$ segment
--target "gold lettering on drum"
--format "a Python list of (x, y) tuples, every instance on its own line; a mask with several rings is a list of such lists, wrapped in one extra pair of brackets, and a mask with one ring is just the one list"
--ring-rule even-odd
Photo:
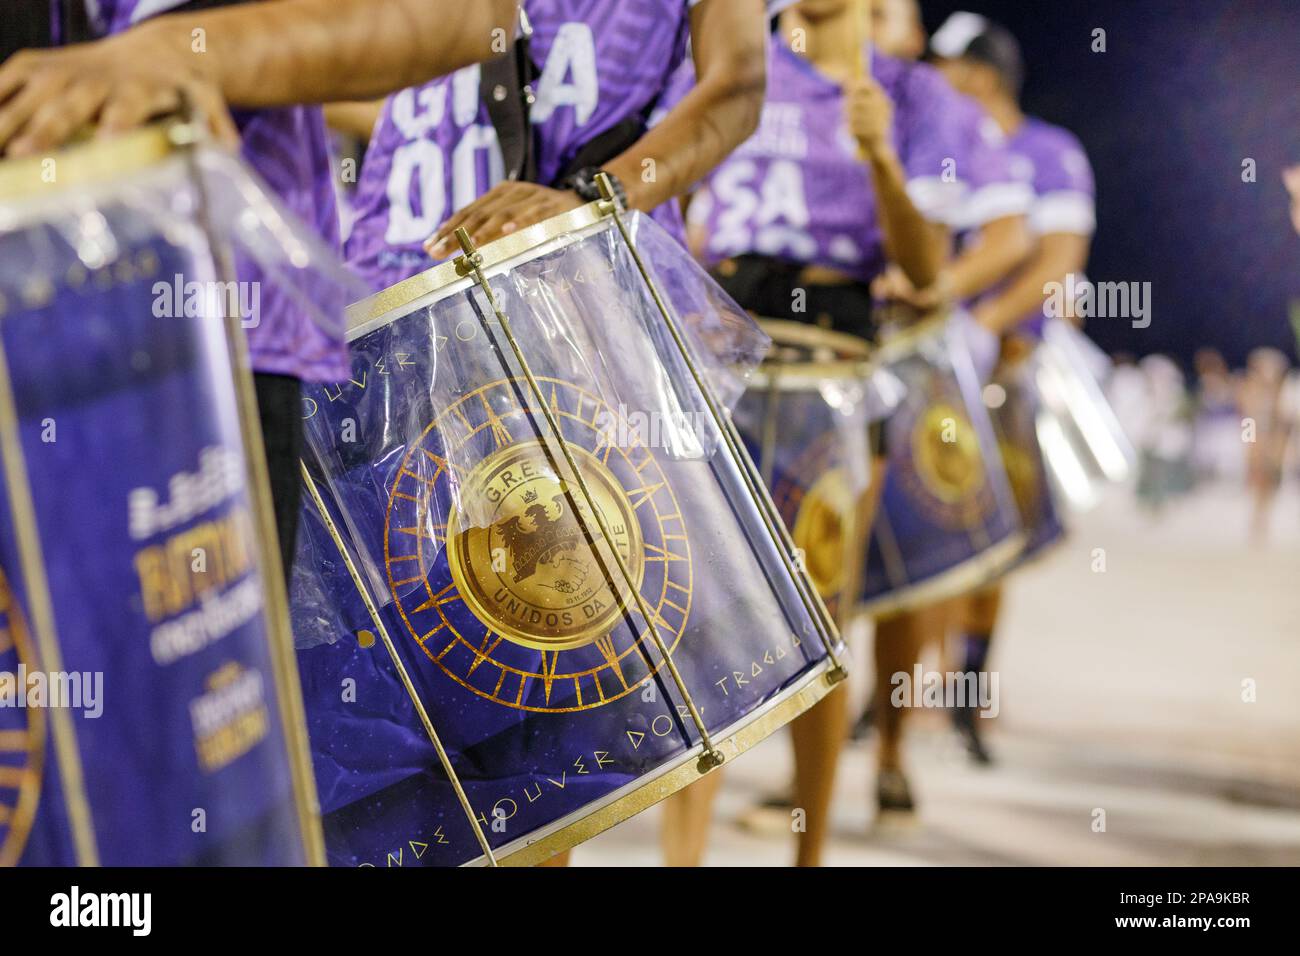
[[(495, 800), (488, 812), (480, 810), (476, 818), (484, 827), (491, 828), (494, 819), (500, 825), (516, 816), (519, 810), (519, 802), (508, 794)], [(591, 775), (616, 764), (610, 751), (594, 750), (589, 753), (577, 754), (571, 764), (578, 775)], [(540, 782), (524, 784), (519, 792), (528, 804), (534, 804), (551, 792), (565, 790), (567, 786), (567, 769), (562, 772), (559, 781), (552, 777), (545, 778), (546, 787)]]
[[(479, 810), (476, 815), (477, 823), (490, 832), (494, 830), (492, 821), (497, 821), (497, 831), (518, 814), (520, 807), (519, 801), (507, 793), (495, 800), (487, 811)], [(579, 775), (590, 775), (618, 765), (613, 751), (596, 749), (586, 753), (578, 753), (571, 764)], [(522, 785), (519, 793), (530, 806), (556, 791), (564, 791), (567, 786), (567, 768), (558, 779), (548, 776), (545, 781)], [(387, 866), (403, 866), (405, 847), (399, 847), (396, 852), (390, 851), (387, 858)], [(431, 842), (441, 845), (451, 845), (439, 826)], [(673, 722), (669, 715), (659, 714), (654, 721), (662, 719), (668, 722), (668, 730), (661, 737), (672, 731)], [(412, 840), (407, 843), (418, 858), (424, 853), (415, 851), (416, 845), (427, 849), (427, 845)], [(644, 735), (632, 730), (627, 732), (634, 752), (639, 745), (639, 741), (631, 738), (635, 732), (642, 739)], [(360, 863), (361, 867), (374, 867), (372, 863)]]
[[(253, 567), (251, 515), (244, 506), (235, 506), (225, 517), (201, 523), (169, 537), (160, 544), (139, 549), (134, 559), (143, 609), (151, 623), (173, 616), (191, 607), (204, 595), (222, 588), (247, 574)], [(204, 555), (203, 568), (196, 570), (194, 556), (196, 551)]]
[[(329, 385), (323, 385), (322, 389), (328, 399), (332, 402), (336, 401), (342, 398), (344, 385), (341, 383), (334, 386), (334, 390), (332, 394)], [(348, 383), (358, 389), (363, 390), (367, 387), (368, 373), (363, 372), (359, 381), (354, 378), (349, 378)]]
[(762, 657), (749, 662), (741, 669), (733, 669), (730, 676), (725, 676), (714, 683), (721, 692), (723, 697), (730, 697), (732, 688), (738, 691), (740, 687), (748, 685), (764, 671), (764, 665), (771, 666), (785, 658), (791, 650), (799, 648), (803, 642), (796, 636), (792, 636), (789, 648), (779, 646), (765, 651)]
[(228, 765), (262, 741), (268, 732), (269, 716), (264, 695), (264, 682), (260, 672), (231, 660), (206, 678), (204, 692), (189, 703), (196, 752), (200, 766), (205, 772), (212, 773)]
[[(411, 839), (407, 841), (406, 845), (398, 848), (396, 852), (390, 851), (387, 855), (385, 864), (389, 867), (400, 867), (404, 865), (406, 848), (409, 847), (412, 854), (416, 860), (421, 859), (427, 852), (431, 845), (452, 845), (443, 832), (443, 827), (439, 826), (433, 833), (424, 840)], [(363, 862), (359, 864), (359, 868), (375, 868), (375, 864)]]

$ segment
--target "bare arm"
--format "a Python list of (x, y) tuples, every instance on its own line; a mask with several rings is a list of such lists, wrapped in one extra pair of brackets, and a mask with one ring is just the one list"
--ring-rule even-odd
[(994, 298), (980, 305), (975, 311), (975, 317), (984, 327), (998, 334), (1010, 331), (1028, 314), (1041, 309), (1046, 295), (1044, 288), (1048, 282), (1062, 282), (1067, 274), (1080, 272), (1086, 265), (1090, 243), (1090, 236), (1073, 233), (1052, 233), (1042, 237), (1036, 250), (1006, 290)]
[(871, 156), (872, 179), (875, 185), (885, 249), (889, 258), (898, 264), (914, 285), (928, 286), (936, 280), (950, 248), (950, 238), (947, 229), (927, 220), (916, 208), (906, 191), (902, 167), (895, 156)]
[[(20, 52), (0, 66), (0, 149), (19, 155), (56, 147), (93, 121), (109, 132), (131, 128), (175, 107), (188, 95), (211, 114), (224, 114), (224, 105), (249, 108), (374, 98), (492, 56), (513, 38), (517, 0), (285, 0), (162, 16), (104, 40), (56, 50)], [(229, 136), (232, 131), (227, 118), (219, 130)]]
[(1024, 216), (1017, 215), (1002, 217), (987, 223), (980, 228), (974, 243), (963, 249), (951, 266), (944, 270), (946, 277), (940, 284), (944, 286), (950, 300), (960, 301), (972, 298), (986, 291), (1008, 276), (1031, 253), (1033, 246)]
[(926, 219), (916, 207), (907, 192), (905, 173), (892, 142), (892, 105), (883, 89), (871, 78), (861, 77), (846, 84), (846, 106), (850, 127), (868, 164), (876, 197), (885, 250), (889, 259), (898, 264), (914, 288), (926, 288), (934, 283), (948, 255), (951, 240), (947, 229)]
[[(230, 104), (244, 108), (376, 98), (503, 52), (513, 40), (518, 4), (515, 0), (383, 0), (277, 0), (204, 13), (162, 16), (137, 27), (159, 46), (189, 51), (194, 28), (206, 30), (208, 50), (203, 69), (217, 84)], [(131, 32), (119, 36), (125, 42)]]
[(383, 109), (385, 100), (371, 100), (330, 103), (325, 105), (324, 112), (326, 122), (330, 128), (355, 138), (363, 143), (368, 142)]
[(693, 89), (635, 145), (609, 163), (607, 168), (624, 184), (632, 207), (647, 211), (676, 196), (684, 194), (754, 132), (758, 124), (765, 92), (767, 35), (764, 0), (704, 0), (691, 11), (692, 52), (696, 68), (696, 83)]
[(955, 302), (973, 298), (1007, 277), (1033, 250), (1032, 242), (1023, 216), (1015, 215), (992, 220), (981, 227), (974, 243), (963, 249), (954, 261), (940, 270), (934, 283), (918, 291), (894, 262), (872, 285), (873, 293), (882, 299), (903, 301), (922, 311), (927, 311)]

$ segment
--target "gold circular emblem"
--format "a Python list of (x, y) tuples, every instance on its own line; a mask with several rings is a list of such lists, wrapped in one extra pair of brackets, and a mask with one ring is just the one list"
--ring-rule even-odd
[(854, 583), (859, 565), (853, 552), (864, 553), (867, 542), (862, 529), (854, 526), (859, 506), (845, 464), (843, 438), (837, 429), (833, 428), (799, 444), (804, 445), (790, 466), (775, 469), (771, 488), (773, 499), (790, 531), (796, 547), (803, 553), (805, 568), (832, 616), (838, 613), (840, 598)]
[(950, 404), (940, 403), (929, 407), (914, 425), (911, 441), (916, 470), (925, 488), (942, 503), (952, 505), (968, 500), (982, 489), (986, 478), (978, 438), (972, 425), (964, 414)]
[[(0, 867), (16, 865), (23, 852), (35, 815), (40, 793), (44, 747), (44, 713), (41, 707), (0, 708)], [(24, 619), (4, 572), (0, 569), (0, 693), (6, 694), (17, 689), (2, 685), (18, 680), (19, 664), (33, 665)]]
[(846, 583), (848, 569), (846, 537), (854, 504), (844, 469), (834, 469), (824, 474), (816, 481), (803, 498), (792, 527), (792, 534), (795, 544), (804, 553), (807, 570), (820, 595), (826, 600), (839, 595)]
[(503, 380), (481, 387), (442, 410), (402, 460), (390, 488), (384, 554), (390, 592), (411, 639), (451, 679), (476, 694), (513, 709), (537, 712), (574, 712), (599, 707), (643, 687), (664, 663), (649, 633), (652, 625), (671, 654), (684, 634), (692, 605), (693, 561), (687, 530), (670, 478), (641, 435), (592, 392), (555, 378), (536, 379), (613, 539), (652, 617), (648, 623), (606, 545), (576, 483), (561, 484), (564, 460), (553, 461), (539, 438), (539, 412), (527, 406), (528, 386), (520, 380)]
[[(599, 538), (601, 525), (593, 518), (577, 485), (564, 486), (540, 439), (500, 449), (475, 468), (460, 490), (465, 499), (485, 503), (487, 525), (463, 528), (461, 512), (453, 512), (448, 526), (447, 547), (451, 575), (474, 614), (508, 639), (542, 651), (585, 646), (613, 627), (630, 601), (631, 590), (615, 565), (587, 537)], [(627, 495), (601, 461), (582, 448), (570, 448), (619, 552), (639, 588), (644, 574), (643, 541)], [(616, 596), (611, 581), (619, 585)]]

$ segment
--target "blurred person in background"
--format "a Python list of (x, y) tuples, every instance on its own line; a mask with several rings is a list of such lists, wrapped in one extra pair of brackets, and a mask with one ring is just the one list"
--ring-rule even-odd
[(1145, 408), (1132, 436), (1139, 451), (1140, 461), (1137, 491), (1139, 502), (1151, 516), (1159, 516), (1170, 500), (1190, 491), (1193, 485), (1192, 460), (1194, 403), (1186, 388), (1183, 372), (1174, 361), (1165, 355), (1155, 354), (1144, 357), (1139, 364), (1145, 387)]
[(1196, 374), (1196, 416), (1194, 430), (1194, 461), (1197, 480), (1213, 482), (1243, 475), (1243, 469), (1238, 450), (1241, 440), (1240, 420), (1237, 410), (1237, 384), (1224, 359), (1216, 349), (1207, 347), (1197, 350), (1194, 357), (1194, 367)]
[(1146, 417), (1146, 379), (1134, 355), (1126, 352), (1117, 352), (1112, 357), (1114, 369), (1104, 384), (1105, 396), (1125, 432), (1137, 447), (1139, 434), (1144, 426)]
[[(806, 0), (784, 11), (770, 43), (768, 100), (758, 132), (706, 179), (689, 207), (694, 247), (720, 283), (742, 307), (769, 318), (811, 323), (870, 340), (877, 334), (869, 284), (894, 260), (912, 288), (932, 288), (949, 257), (951, 218), (960, 204), (961, 184), (944, 181), (946, 159), (965, 155), (959, 115), (963, 104), (933, 68), (873, 52), (860, 41), (866, 22), (857, 0)], [(846, 726), (846, 692), (841, 688), (791, 723), (795, 755), (795, 806), (805, 811), (805, 828), (798, 836), (798, 865), (817, 866), (829, 830), (834, 776)], [(884, 811), (911, 812), (912, 800), (899, 749), (904, 709), (883, 707), (876, 784), (877, 805)], [(911, 633), (890, 633), (892, 622), (878, 628), (875, 654), (878, 696), (888, 702), (891, 674), (909, 670), (916, 657)], [(707, 819), (710, 775), (667, 804), (670, 815), (684, 799), (698, 798), (690, 817)], [(670, 863), (697, 863), (703, 841), (688, 841), (669, 855)], [(789, 828), (791, 805), (782, 797), (774, 803)], [(884, 451), (877, 445), (876, 477), (883, 473)]]
[[(929, 41), (932, 58), (951, 86), (985, 111), (1000, 149), (1006, 152), (1014, 184), (1027, 191), (1022, 221), (1027, 221), (1026, 242), (1017, 246), (1013, 232), (995, 230), (1007, 219), (976, 230), (962, 242), (962, 250), (949, 275), (979, 278), (960, 289), (970, 297), (975, 328), (992, 342), (992, 357), (1001, 353), (999, 374), (1008, 374), (1034, 352), (1045, 320), (1044, 291), (1049, 283), (1067, 283), (1070, 276), (1082, 277), (1096, 224), (1094, 174), (1081, 142), (1070, 131), (1025, 113), (1019, 105), (1025, 70), (1018, 40), (1005, 28), (977, 14), (959, 11), (948, 18)], [(948, 602), (939, 622), (942, 640), (950, 629), (959, 633), (963, 658), (959, 670), (978, 678), (985, 672), (992, 639), (1000, 617), (1004, 577), (974, 593)], [(992, 758), (982, 738), (978, 706), (968, 704), (953, 711), (954, 722), (973, 761), (987, 765)], [(986, 382), (998, 366), (995, 358), (980, 369)], [(883, 9), (899, 9), (897, 1), (877, 0)], [(978, 208), (981, 199), (972, 195), (968, 205)]]
[(1290, 196), (1290, 208), (1291, 220), (1296, 232), (1300, 235), (1300, 163), (1283, 170), (1283, 177), (1284, 184)]
[(1250, 532), (1255, 543), (1263, 544), (1268, 536), (1274, 500), (1281, 482), (1287, 447), (1294, 424), (1294, 410), (1289, 407), (1290, 389), (1285, 389), (1290, 363), (1280, 351), (1270, 348), (1259, 348), (1250, 352), (1239, 394), (1239, 406), (1242, 417), (1242, 439), (1245, 444), (1248, 486), (1254, 501)]

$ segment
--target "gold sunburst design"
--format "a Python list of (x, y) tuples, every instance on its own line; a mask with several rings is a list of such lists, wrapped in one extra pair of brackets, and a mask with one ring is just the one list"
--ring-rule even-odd
[(968, 418), (952, 405), (942, 402), (931, 406), (918, 419), (912, 433), (911, 444), (917, 473), (926, 489), (942, 503), (952, 505), (970, 499), (982, 489), (986, 478), (978, 438)]
[[(40, 795), (44, 748), (44, 711), (38, 707), (0, 709), (0, 748), (0, 866), (14, 866), (21, 856), (30, 832)], [(32, 665), (25, 621), (4, 572), (0, 569), (0, 681), (17, 680), (18, 664)]]
[[(631, 597), (630, 587), (607, 556), (602, 559), (598, 545), (599, 529), (577, 487), (562, 482), (540, 439), (506, 447), (479, 463), (462, 486), (461, 496), (486, 503), (488, 525), (462, 528), (462, 512), (452, 512), (447, 535), (448, 564), (459, 590), (477, 617), (508, 639), (539, 650), (574, 648), (590, 643), (616, 625)], [(594, 455), (580, 448), (570, 448), (622, 557), (638, 588), (645, 573), (642, 534), (628, 498), (611, 473)]]
[[(602, 706), (642, 687), (663, 665), (641, 612), (575, 482), (562, 485), (563, 460), (539, 440), (540, 411), (529, 406), (527, 383), (503, 379), (477, 389), (444, 408), (404, 456), (390, 490), (383, 551), (390, 593), (408, 633), (431, 662), (462, 687), (512, 709), (550, 713), (581, 711)], [(640, 593), (670, 654), (684, 635), (692, 604), (693, 560), (685, 523), (669, 476), (634, 428), (623, 428), (610, 406), (589, 390), (554, 378), (538, 377), (543, 394)]]

